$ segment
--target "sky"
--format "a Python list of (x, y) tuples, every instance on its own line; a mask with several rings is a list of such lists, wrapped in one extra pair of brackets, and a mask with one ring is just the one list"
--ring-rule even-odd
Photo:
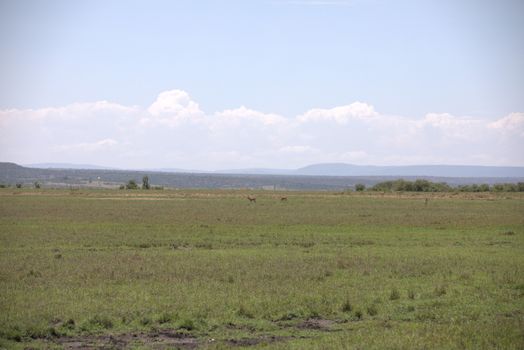
[(0, 160), (25, 164), (53, 162), (91, 164), (122, 168), (175, 168), (209, 170), (243, 168), (295, 168), (315, 163), (334, 162), (381, 165), (452, 164), (524, 166), (524, 1), (514, 0), (438, 0), (380, 0), (124, 1), (56, 1), (0, 0)]

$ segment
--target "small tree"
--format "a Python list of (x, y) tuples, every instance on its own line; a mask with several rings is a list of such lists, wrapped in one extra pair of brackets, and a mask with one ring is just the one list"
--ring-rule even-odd
[(145, 176), (143, 176), (142, 181), (142, 189), (149, 190), (150, 188), (149, 179), (147, 175)]
[(355, 186), (355, 190), (359, 192), (361, 192), (365, 190), (366, 186), (363, 184), (356, 184)]
[(37, 181), (34, 182), (34, 187), (35, 189), (39, 189), (41, 187), (39, 182)]
[(135, 180), (133, 179), (131, 180), (129, 180), (126, 186), (126, 189), (135, 190), (133, 189), (138, 189), (138, 186)]
[(22, 188), (22, 183), (16, 183), (15, 187), (16, 185), (16, 188)]

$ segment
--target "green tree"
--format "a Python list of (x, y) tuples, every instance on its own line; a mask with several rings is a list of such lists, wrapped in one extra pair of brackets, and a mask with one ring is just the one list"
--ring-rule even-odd
[(149, 190), (150, 188), (149, 179), (147, 175), (145, 176), (143, 176), (142, 181), (142, 189), (144, 189)]
[(355, 185), (355, 190), (361, 192), (365, 190), (366, 186), (363, 184), (359, 184), (361, 183)]
[(135, 180), (133, 179), (131, 180), (129, 180), (126, 186), (126, 189), (135, 190), (133, 189), (138, 189), (138, 186)]

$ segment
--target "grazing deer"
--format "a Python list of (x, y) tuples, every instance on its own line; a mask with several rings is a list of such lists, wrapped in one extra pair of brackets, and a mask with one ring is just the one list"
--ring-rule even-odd
[(280, 197), (281, 202), (287, 201), (287, 197), (285, 196), (281, 196), (283, 197)]
[(250, 202), (252, 202), (256, 203), (256, 197), (252, 197), (251, 195), (248, 195), (247, 198)]

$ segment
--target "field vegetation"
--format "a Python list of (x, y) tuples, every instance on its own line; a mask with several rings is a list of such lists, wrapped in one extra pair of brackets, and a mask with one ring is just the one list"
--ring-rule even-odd
[[(63, 190), (19, 188), (0, 188), (0, 348), (12, 349), (67, 348), (194, 348), (267, 347), (281, 349), (523, 349), (524, 345), (524, 194), (517, 192), (508, 193), (324, 192), (261, 192), (206, 190)], [(247, 195), (256, 196), (256, 202), (247, 201)]]

